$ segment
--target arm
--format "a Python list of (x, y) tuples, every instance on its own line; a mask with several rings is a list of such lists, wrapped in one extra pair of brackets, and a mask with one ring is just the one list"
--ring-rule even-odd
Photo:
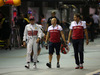
[(46, 44), (49, 38), (49, 32), (47, 32), (45, 43), (46, 41)]
[(88, 23), (85, 24), (88, 25), (88, 26), (92, 24), (92, 22)]
[(47, 21), (47, 25), (45, 31), (48, 31), (49, 24), (50, 22), (50, 17)]
[(42, 31), (39, 27), (38, 32), (38, 37), (36, 43), (40, 43), (39, 42), (42, 37), (43, 32)]
[(69, 44), (70, 40), (72, 34), (72, 30), (70, 30), (68, 38), (68, 42)]
[(84, 29), (84, 30), (86, 37), (86, 43), (88, 46), (89, 43), (88, 38), (88, 34), (87, 29)]
[(25, 27), (23, 39), (23, 46), (25, 47), (26, 46), (26, 42), (27, 32), (27, 27)]
[(45, 30), (46, 32), (48, 28), (48, 23)]
[(66, 46), (66, 42), (65, 37), (63, 31), (61, 31), (61, 35), (63, 40)]

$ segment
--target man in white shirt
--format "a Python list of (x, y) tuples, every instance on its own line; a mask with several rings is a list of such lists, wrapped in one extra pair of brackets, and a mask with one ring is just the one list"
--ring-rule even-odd
[(99, 17), (96, 13), (91, 17), (93, 17), (94, 23), (94, 28), (96, 29), (94, 29), (97, 34), (99, 27)]

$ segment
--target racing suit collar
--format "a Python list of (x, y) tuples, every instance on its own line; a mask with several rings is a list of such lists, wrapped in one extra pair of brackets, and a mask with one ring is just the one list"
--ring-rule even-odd
[(29, 25), (36, 26), (36, 23), (32, 24)]

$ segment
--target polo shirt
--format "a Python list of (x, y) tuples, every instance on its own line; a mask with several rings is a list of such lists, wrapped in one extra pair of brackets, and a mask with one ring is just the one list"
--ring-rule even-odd
[(50, 34), (50, 42), (56, 43), (60, 42), (60, 35), (61, 37), (60, 31), (62, 31), (62, 27), (60, 25), (56, 25), (54, 28), (52, 24), (51, 26), (48, 27), (48, 31)]
[(84, 21), (79, 21), (77, 25), (76, 21), (72, 21), (70, 27), (69, 27), (72, 31), (72, 39), (83, 39), (84, 37), (84, 29), (86, 29), (86, 22)]

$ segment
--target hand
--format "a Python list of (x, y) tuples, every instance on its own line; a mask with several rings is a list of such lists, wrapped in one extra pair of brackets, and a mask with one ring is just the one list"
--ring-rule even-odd
[(86, 41), (86, 45), (90, 44), (89, 43), (89, 41)]
[(23, 47), (26, 47), (26, 42), (24, 40), (23, 44)]
[(44, 45), (46, 49), (48, 49), (48, 45), (46, 41)]
[(37, 43), (39, 43), (40, 39), (38, 38), (36, 42)]
[(44, 45), (47, 46), (47, 42), (46, 41)]
[(67, 44), (71, 43), (69, 42), (71, 41), (67, 41)]

